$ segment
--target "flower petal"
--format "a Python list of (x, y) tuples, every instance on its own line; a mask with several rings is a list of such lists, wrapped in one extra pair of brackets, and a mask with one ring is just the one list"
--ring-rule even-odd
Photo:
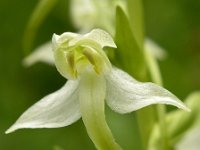
[(63, 127), (71, 124), (78, 120), (81, 116), (80, 111), (78, 100), (78, 93), (77, 95), (78, 88), (77, 90), (78, 85), (78, 81), (68, 81), (62, 88), (55, 92), (46, 96), (23, 113), (13, 126), (11, 126), (5, 133), (9, 133), (22, 128), (52, 128)]
[(67, 79), (72, 79), (76, 78), (76, 75), (74, 69), (69, 61), (68, 62), (67, 55), (68, 53), (64, 51), (60, 48), (58, 48), (58, 49), (54, 51), (55, 64), (58, 71), (61, 75)]
[(115, 111), (123, 114), (124, 113), (128, 113), (139, 109), (152, 104), (166, 104), (173, 105), (177, 107), (185, 110), (189, 110), (178, 98), (171, 93), (165, 89), (155, 84), (151, 83), (142, 83), (134, 79), (129, 75), (121, 70), (116, 68), (113, 68), (111, 73), (107, 75), (106, 74), (107, 84), (107, 95), (106, 97), (108, 105)]
[(93, 30), (87, 34), (86, 33), (85, 38), (87, 38), (93, 40), (101, 45), (102, 48), (106, 46), (116, 48), (116, 44), (114, 43), (113, 39), (108, 33), (103, 30), (99, 29), (95, 29)]
[(101, 49), (104, 47), (111, 47), (116, 48), (116, 44), (114, 43), (113, 39), (108, 33), (103, 30), (99, 29), (93, 29), (92, 31), (84, 35), (80, 35), (79, 37), (75, 38), (69, 42), (69, 44), (70, 46), (75, 45), (81, 45), (88, 44), (86, 45), (90, 44), (92, 46), (90, 47), (95, 47), (95, 48), (99, 45)]
[(57, 46), (60, 46), (62, 44), (66, 44), (63, 46), (67, 46), (69, 41), (70, 40), (74, 38), (76, 38), (80, 36), (80, 34), (69, 32), (64, 32), (63, 34), (59, 35), (58, 35), (54, 33), (52, 39), (53, 46), (53, 50), (56, 50)]
[(28, 67), (38, 62), (42, 62), (52, 65), (54, 64), (54, 59), (52, 49), (52, 43), (50, 42), (48, 42), (40, 46), (35, 50), (28, 56), (23, 60), (23, 64)]
[(104, 76), (98, 75), (92, 70), (93, 71), (85, 71), (82, 75), (80, 81), (80, 87), (79, 98), (82, 117), (82, 119), (84, 123), (87, 130), (89, 136), (94, 143), (97, 149), (102, 150), (121, 150), (121, 149), (117, 143), (116, 143), (108, 126), (105, 119), (105, 100), (104, 102), (106, 91), (106, 85)]

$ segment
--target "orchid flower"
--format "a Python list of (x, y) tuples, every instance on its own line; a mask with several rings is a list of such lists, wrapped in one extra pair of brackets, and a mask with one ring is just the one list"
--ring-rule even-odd
[(116, 112), (122, 114), (129, 113), (137, 110), (149, 105), (156, 104), (169, 104), (185, 110), (189, 109), (175, 96), (167, 90), (153, 83), (143, 83), (136, 80), (125, 72), (113, 66), (103, 50), (104, 47), (108, 47), (117, 48), (111, 36), (106, 32), (100, 29), (95, 29), (84, 35), (67, 32), (60, 35), (53, 34), (52, 45), (56, 68), (61, 75), (68, 80), (64, 86), (57, 91), (46, 96), (23, 113), (17, 121), (5, 133), (9, 133), (22, 128), (55, 128), (67, 126), (75, 122), (82, 117), (89, 136), (92, 140), (98, 149), (111, 149), (115, 150), (122, 149), (115, 141), (105, 119), (104, 107), (106, 102), (109, 107)]

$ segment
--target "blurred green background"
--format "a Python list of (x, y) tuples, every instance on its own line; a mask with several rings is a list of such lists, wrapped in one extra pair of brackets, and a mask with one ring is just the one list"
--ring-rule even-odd
[[(37, 129), (33, 130), (29, 129), (20, 130), (14, 133), (7, 135), (4, 134), (5, 130), (31, 105), (47, 94), (53, 92), (65, 83), (65, 79), (60, 76), (54, 67), (40, 63), (29, 68), (22, 67), (22, 60), (24, 56), (22, 49), (22, 39), (25, 27), (30, 15), (39, 0), (13, 0), (15, 1), (0, 0), (0, 90), (0, 150), (59, 150), (58, 146), (66, 150), (95, 149), (87, 135), (85, 129), (81, 120), (74, 124), (65, 128), (51, 129)], [(162, 0), (144, 0), (146, 34), (155, 41), (165, 48), (168, 54), (168, 58), (164, 61), (160, 62), (161, 69), (164, 80), (164, 86), (179, 97), (183, 99), (191, 92), (200, 88), (200, 0), (170, 0), (166, 1)], [(40, 28), (34, 44), (36, 46), (49, 40), (53, 33), (61, 33), (65, 31), (76, 31), (73, 27), (69, 15), (69, 0), (60, 0), (55, 9), (49, 15)], [(108, 122), (116, 138), (125, 150), (128, 150), (135, 145), (133, 141), (138, 141), (130, 136), (134, 134), (134, 121), (130, 113), (124, 116), (113, 113), (108, 110), (107, 115)]]

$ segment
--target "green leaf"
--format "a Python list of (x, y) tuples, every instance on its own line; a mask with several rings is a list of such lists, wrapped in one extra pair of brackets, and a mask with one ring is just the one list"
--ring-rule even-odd
[(131, 28), (134, 35), (138, 44), (141, 48), (143, 48), (144, 38), (144, 26), (143, 13), (142, 0), (127, 0), (127, 5), (129, 17)]
[(44, 20), (47, 16), (48, 14), (53, 8), (58, 0), (40, 0), (33, 12), (28, 23), (24, 34), (23, 45), (24, 50), (25, 54), (28, 54), (32, 48), (33, 42), (37, 33), (37, 31), (39, 27)]
[(130, 26), (128, 19), (123, 11), (120, 7), (117, 7), (116, 14), (116, 30), (115, 41), (117, 46), (116, 55), (116, 64), (121, 68), (133, 76), (138, 80), (145, 80), (146, 72), (146, 68), (145, 64), (144, 53), (137, 43), (136, 39), (135, 39)]
[[(116, 14), (116, 30), (115, 41), (117, 46), (116, 55), (115, 60), (116, 58), (116, 65), (124, 70), (138, 80), (143, 81), (145, 81), (147, 77), (146, 76), (146, 67), (143, 48), (141, 49), (136, 40), (134, 36), (128, 19), (123, 11), (120, 7), (117, 7)], [(139, 127), (140, 133), (140, 135), (136, 135), (134, 136), (141, 137), (140, 141), (141, 142), (137, 144), (143, 145), (143, 149), (146, 149), (148, 141), (149, 136), (154, 123), (155, 117), (154, 118), (155, 113), (154, 109), (155, 108), (150, 106), (142, 109), (136, 112), (137, 118), (137, 122)], [(145, 125), (148, 124), (148, 126)]]

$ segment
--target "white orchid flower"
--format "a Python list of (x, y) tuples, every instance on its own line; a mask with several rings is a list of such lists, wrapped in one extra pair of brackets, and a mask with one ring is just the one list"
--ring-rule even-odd
[(106, 102), (111, 109), (121, 114), (128, 113), (153, 104), (169, 104), (185, 110), (189, 109), (174, 95), (165, 89), (152, 83), (143, 83), (136, 80), (123, 71), (112, 66), (103, 49), (105, 46), (116, 48), (116, 46), (111, 36), (101, 29), (95, 29), (87, 34), (83, 35), (67, 32), (60, 35), (53, 34), (53, 50), (56, 67), (60, 74), (68, 80), (66, 84), (59, 90), (46, 96), (23, 113), (17, 121), (5, 133), (9, 133), (22, 128), (55, 128), (67, 126), (75, 122), (82, 117), (82, 119), (86, 127), (88, 134), (98, 149), (109, 149), (118, 150), (120, 148), (113, 138), (110, 130), (105, 121), (104, 106)]

